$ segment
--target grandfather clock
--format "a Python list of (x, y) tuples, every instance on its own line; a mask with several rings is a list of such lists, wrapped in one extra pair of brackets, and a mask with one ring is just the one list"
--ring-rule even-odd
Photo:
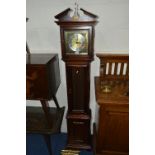
[(67, 147), (74, 149), (91, 149), (91, 134), (90, 129), (91, 115), (91, 111), (89, 107), (90, 91), (90, 64), (92, 60), (93, 62), (94, 56), (94, 36), (95, 32), (94, 27), (97, 23), (97, 16), (81, 8), (78, 11), (78, 6), (76, 2), (74, 12), (69, 8), (65, 10), (54, 17), (58, 20), (56, 22), (60, 27), (61, 43), (62, 55), (62, 59), (66, 65), (66, 71), (67, 89), (68, 103), (67, 122), (68, 138)]

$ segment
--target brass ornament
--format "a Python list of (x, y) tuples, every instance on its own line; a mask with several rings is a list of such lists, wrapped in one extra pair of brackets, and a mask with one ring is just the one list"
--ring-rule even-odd
[(80, 151), (76, 150), (62, 150), (61, 153), (61, 155), (79, 155)]

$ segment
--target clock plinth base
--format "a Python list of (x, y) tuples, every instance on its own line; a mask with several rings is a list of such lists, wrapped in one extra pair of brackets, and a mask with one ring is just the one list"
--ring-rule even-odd
[(91, 145), (84, 144), (86, 145), (82, 144), (83, 145), (77, 144), (67, 144), (67, 149), (79, 150), (83, 149), (87, 150), (91, 150), (92, 149)]
[(91, 149), (91, 139), (90, 126), (91, 114), (91, 110), (89, 114), (80, 113), (82, 114), (77, 113), (67, 114), (67, 121), (68, 135), (68, 139), (67, 148), (74, 149), (89, 149), (87, 150)]

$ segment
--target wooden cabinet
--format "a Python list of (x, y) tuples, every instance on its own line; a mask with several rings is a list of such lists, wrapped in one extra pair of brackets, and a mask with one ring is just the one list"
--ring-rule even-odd
[(27, 56), (26, 61), (27, 59), (26, 66), (26, 98), (30, 100), (49, 100), (53, 98), (52, 94), (53, 95), (55, 95), (60, 84), (60, 77), (59, 66), (58, 55), (56, 54), (27, 54)]
[[(26, 110), (26, 132), (29, 133), (36, 133), (43, 134), (44, 136), (45, 141), (47, 145), (50, 155), (52, 155), (51, 144), (51, 140), (50, 135), (55, 133), (59, 133), (61, 128), (61, 125), (64, 113), (65, 107), (60, 108), (56, 97), (56, 93), (58, 88), (60, 84), (60, 77), (59, 66), (58, 55), (56, 54), (32, 54), (28, 53), (26, 59), (26, 99), (29, 100), (40, 100), (42, 107), (27, 107)], [(48, 99), (49, 100), (50, 100), (53, 99), (56, 106), (56, 108), (54, 107), (49, 107)]]
[(109, 84), (107, 85), (111, 84), (112, 89), (112, 93), (105, 93), (101, 92), (100, 85), (100, 78), (96, 77), (95, 81), (96, 89), (96, 96), (97, 102), (99, 106), (99, 120), (97, 130), (97, 153), (110, 155), (128, 155), (129, 149), (129, 106), (128, 93), (127, 95), (128, 89), (128, 81), (104, 81), (103, 86)]
[(129, 153), (129, 57), (126, 53), (126, 55), (120, 54), (97, 54), (100, 60), (100, 75), (99, 77), (95, 77), (95, 86), (96, 100), (99, 107), (98, 115), (99, 115), (98, 119), (96, 140), (97, 155), (128, 155)]

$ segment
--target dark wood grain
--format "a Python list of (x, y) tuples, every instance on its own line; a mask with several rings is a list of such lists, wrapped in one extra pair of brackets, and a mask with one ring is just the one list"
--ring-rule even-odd
[(96, 155), (96, 142), (97, 136), (96, 127), (96, 123), (93, 123), (93, 135), (92, 142), (93, 146), (92, 144), (93, 150), (93, 155)]
[(89, 64), (84, 66), (79, 65), (73, 66), (67, 66), (66, 69), (67, 83), (68, 101), (68, 106), (69, 104), (68, 111), (71, 112), (83, 112), (87, 113), (89, 109), (89, 98), (90, 98), (88, 90), (89, 90), (90, 82), (89, 75), (90, 77), (90, 68)]
[[(69, 8), (67, 9), (55, 16), (55, 19), (56, 17), (57, 21), (55, 21), (60, 27), (61, 44), (62, 54), (62, 58), (65, 62), (70, 61), (77, 61), (89, 62), (93, 60), (94, 58), (94, 36), (95, 32), (94, 27), (97, 23), (97, 16), (83, 9), (81, 9), (85, 15), (86, 16), (81, 16), (76, 20), (72, 20), (74, 19), (70, 16), (70, 12), (72, 12), (73, 11)], [(65, 42), (64, 31), (66, 31), (67, 30), (87, 30), (89, 35), (88, 36), (88, 49), (88, 55), (69, 55), (65, 54), (67, 53), (65, 46)]]
[(39, 101), (41, 102), (43, 111), (44, 111), (45, 116), (49, 127), (50, 127), (52, 122), (50, 121), (52, 121), (50, 117), (51, 117), (50, 114), (50, 109), (48, 101), (44, 100)]
[[(95, 77), (95, 88), (96, 100), (99, 106), (99, 116), (97, 130), (96, 147), (97, 155), (128, 155), (129, 153), (129, 56), (126, 54), (97, 54), (97, 56), (100, 60), (100, 75), (99, 77)], [(109, 92), (105, 92), (105, 86), (111, 89)], [(110, 64), (109, 67), (108, 71), (106, 71), (108, 62)], [(112, 64), (115, 64), (113, 69)], [(125, 68), (125, 64), (126, 66), (126, 71)], [(114, 71), (112, 74), (112, 70)]]
[[(46, 143), (49, 151), (50, 155), (52, 155), (51, 145), (50, 134), (59, 133), (60, 131), (62, 121), (64, 113), (64, 107), (60, 108), (57, 99), (55, 95), (60, 84), (60, 75), (59, 68), (58, 55), (56, 54), (32, 54), (28, 53), (26, 56), (26, 99), (29, 100), (40, 100), (41, 104), (42, 107), (27, 107), (26, 112), (26, 129), (27, 133), (36, 133), (43, 134)], [(55, 103), (56, 107), (57, 108), (50, 108), (49, 105), (48, 100), (50, 100), (53, 99)]]
[[(83, 12), (83, 16), (80, 15), (78, 18), (71, 17), (71, 14), (69, 14), (73, 11), (69, 8), (56, 15), (55, 18), (57, 19), (56, 23), (60, 26), (61, 48), (62, 55), (62, 59), (66, 64), (66, 69), (67, 91), (68, 103), (67, 124), (68, 136), (67, 147), (73, 149), (91, 149), (91, 136), (90, 132), (91, 112), (89, 107), (90, 91), (90, 63), (93, 61), (94, 57), (94, 42), (95, 28), (94, 28), (97, 23), (97, 18), (99, 17), (83, 9), (78, 10)], [(84, 54), (68, 54), (69, 51), (65, 36), (65, 31), (72, 31), (76, 32), (81, 31), (85, 31), (88, 35), (88, 45), (87, 52)]]
[(97, 102), (99, 105), (99, 124), (97, 132), (97, 153), (103, 154), (116, 155), (128, 154), (129, 150), (129, 104), (128, 88), (129, 84), (128, 81), (116, 80), (110, 81), (112, 80), (105, 80), (104, 83), (102, 82), (103, 86), (108, 84), (112, 86), (112, 92), (110, 93), (106, 93), (102, 92), (102, 90), (100, 86), (100, 77), (96, 77), (95, 80), (95, 84), (96, 98)]
[(59, 68), (58, 55), (56, 54), (27, 54), (26, 61), (27, 62), (26, 67), (26, 99), (33, 100), (50, 100), (53, 98), (53, 94), (55, 95), (60, 84), (60, 75)]

